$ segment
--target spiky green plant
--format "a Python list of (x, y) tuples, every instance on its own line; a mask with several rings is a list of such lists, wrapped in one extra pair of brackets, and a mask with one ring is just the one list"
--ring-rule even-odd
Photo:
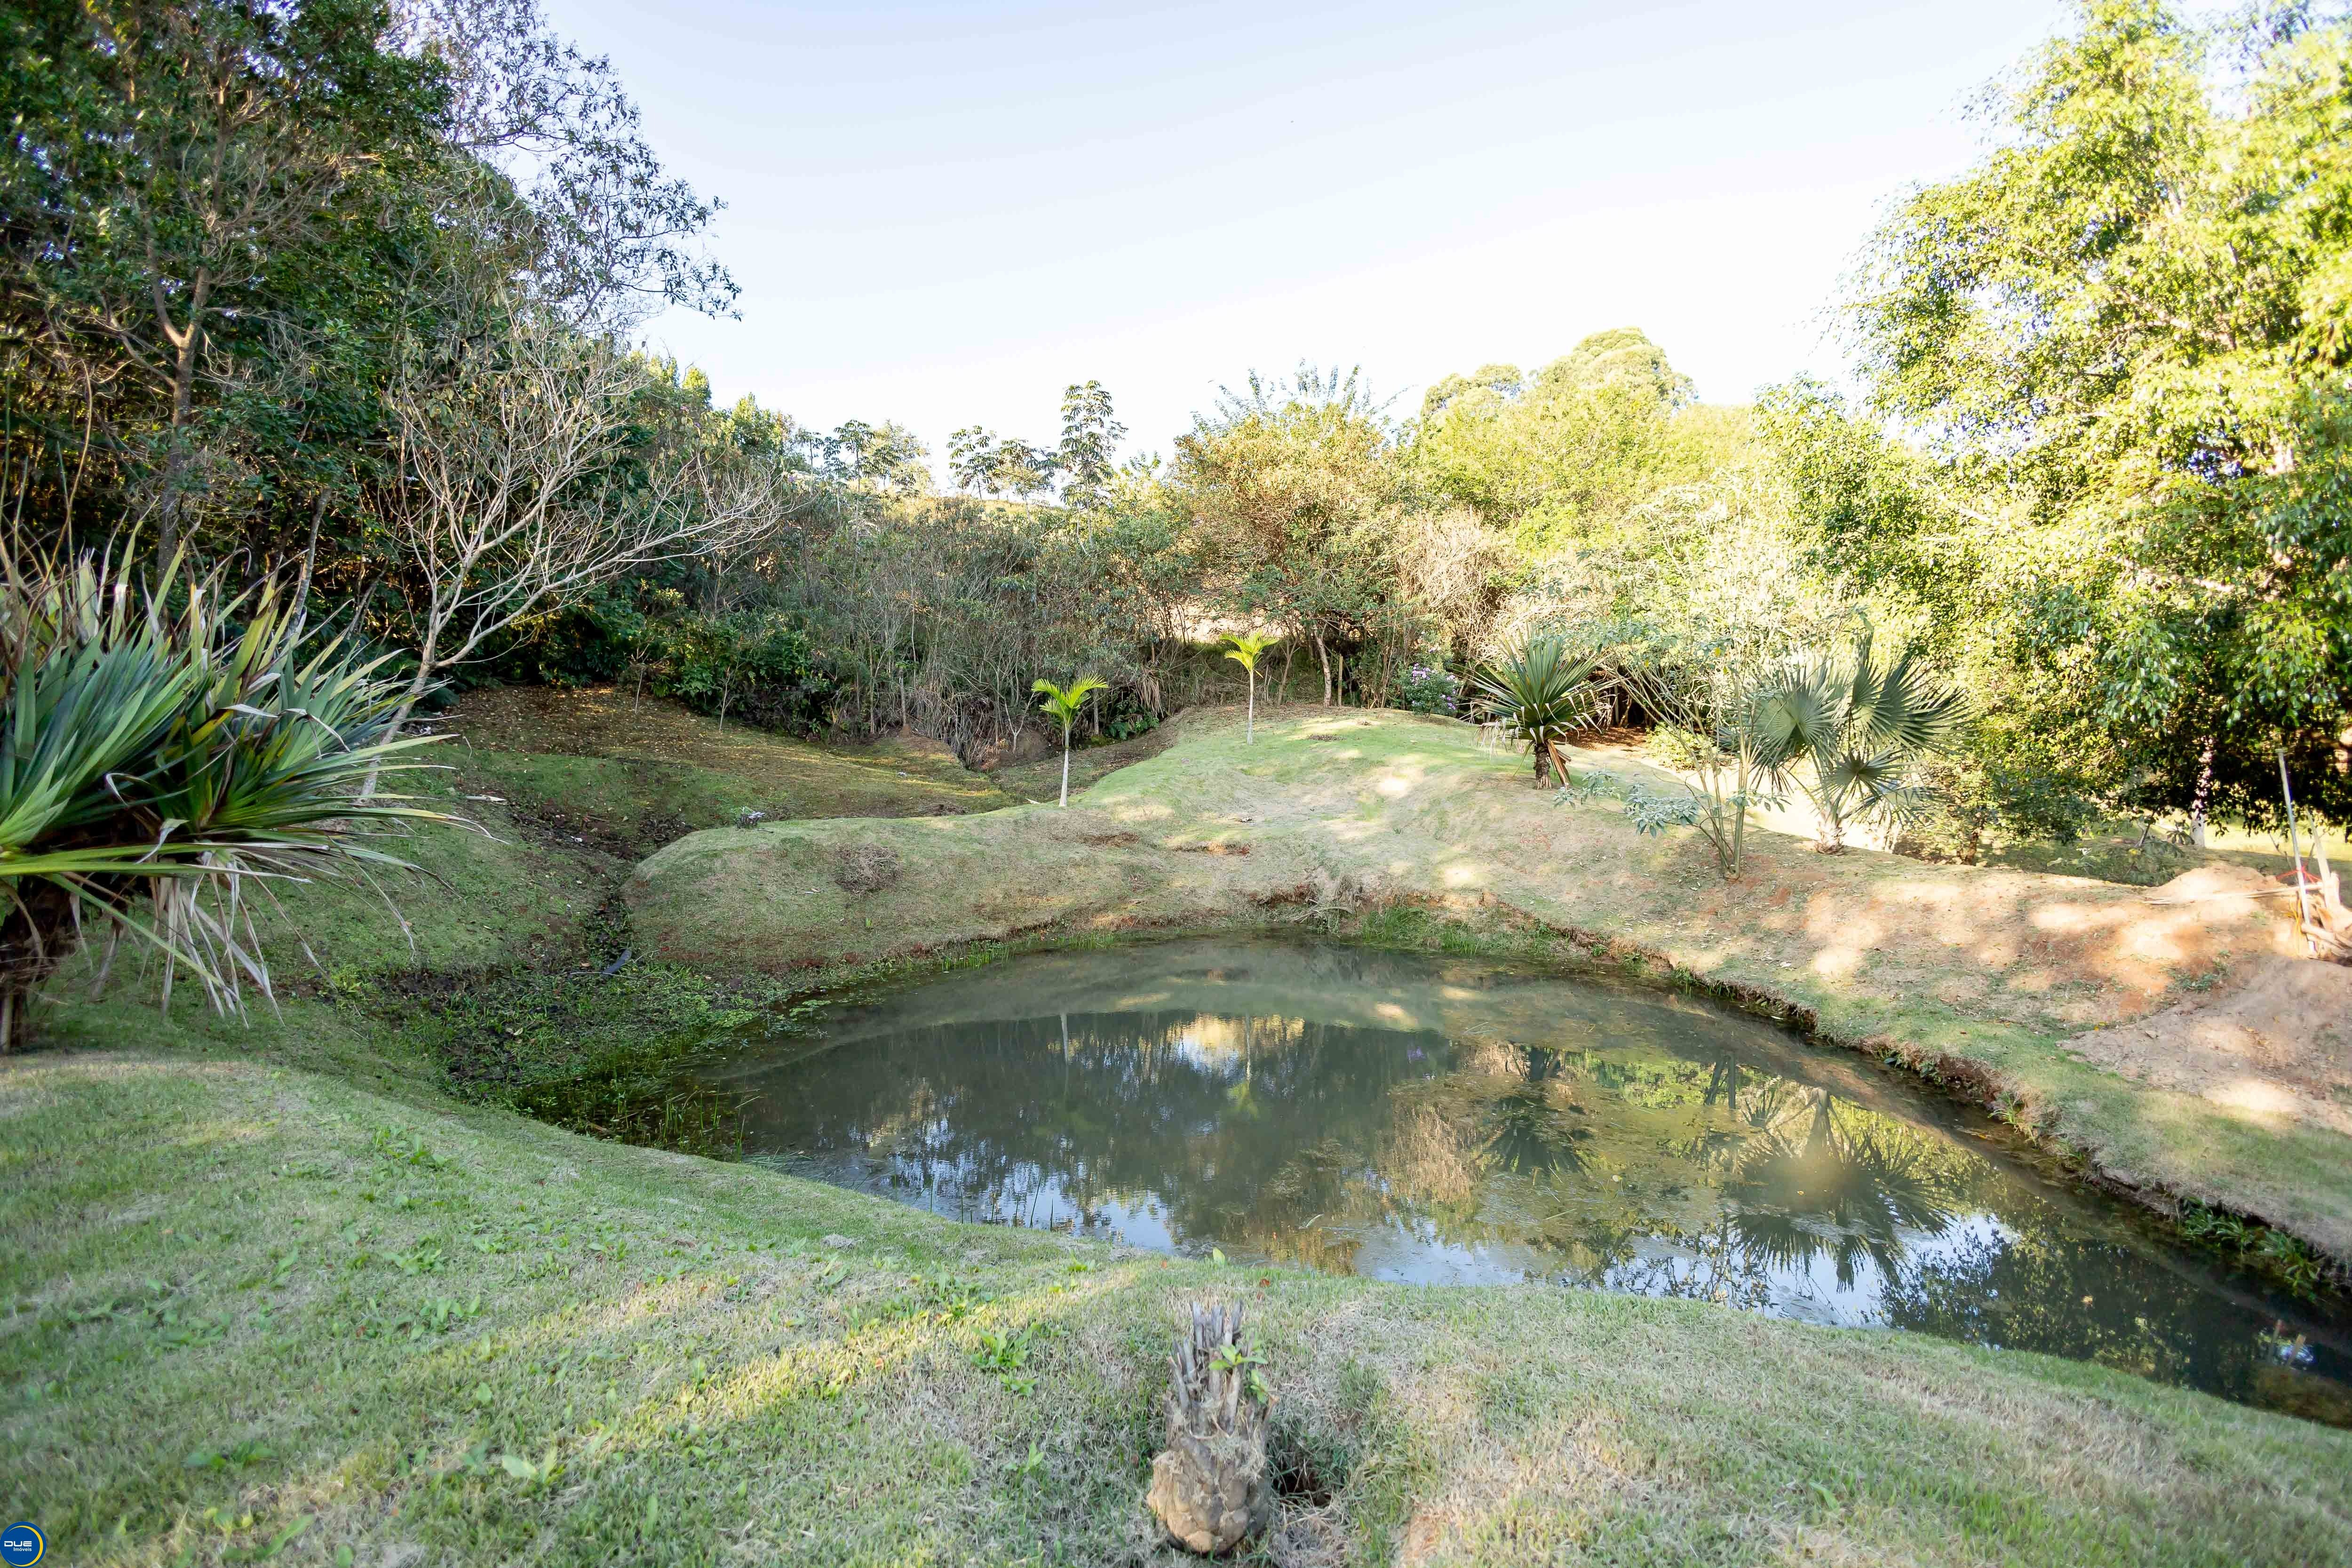
[(1471, 683), (1475, 715), (1501, 725), (1503, 731), (1532, 752), (1536, 784), (1540, 787), (1549, 771), (1556, 768), (1560, 784), (1568, 783), (1569, 773), (1562, 749), (1569, 736), (1598, 723), (1605, 684), (1597, 657), (1590, 651), (1572, 651), (1559, 638), (1540, 637), (1517, 645), (1479, 669)]
[(1227, 634), (1223, 639), (1233, 645), (1223, 656), (1241, 665), (1247, 672), (1249, 683), (1248, 709), (1245, 722), (1245, 744), (1254, 743), (1255, 687), (1255, 673), (1259, 656), (1280, 640), (1278, 634), (1251, 633), (1245, 634)]
[(1033, 684), (1033, 692), (1041, 694), (1040, 709), (1061, 721), (1064, 755), (1059, 805), (1064, 807), (1067, 805), (1072, 728), (1087, 698), (1095, 691), (1109, 689), (1107, 683), (1092, 676), (1084, 676), (1065, 689), (1044, 679), (1038, 679)]
[(180, 584), (172, 570), (150, 591), (110, 555), (42, 560), (0, 551), (0, 672), (9, 690), (0, 734), (0, 1050), (22, 1041), (27, 1001), (90, 929), (150, 942), (163, 954), (164, 999), (179, 969), (191, 972), (217, 1008), (239, 1010), (247, 986), (269, 992), (253, 914), (260, 884), (402, 861), (366, 842), (368, 829), (394, 820), (443, 819), (394, 797), (353, 799), (373, 767), (432, 738), (384, 741), (403, 692), (343, 638), (305, 647), (293, 610), (268, 584), (244, 595), (225, 595), (216, 578)]
[(1842, 852), (1848, 826), (1860, 822), (1899, 827), (1927, 805), (1927, 793), (1914, 778), (1919, 762), (1950, 748), (1966, 716), (1965, 699), (1908, 647), (1883, 655), (1866, 629), (1847, 647), (1801, 656), (1768, 673), (1752, 694), (1745, 726), (1754, 738), (1759, 760), (1774, 776), (1790, 780), (1814, 805), (1821, 826), (1816, 847), (1826, 853)]

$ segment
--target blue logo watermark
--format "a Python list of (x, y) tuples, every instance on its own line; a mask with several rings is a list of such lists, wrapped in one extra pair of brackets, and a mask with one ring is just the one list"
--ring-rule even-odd
[(17, 1522), (0, 1531), (0, 1563), (11, 1568), (26, 1568), (40, 1560), (45, 1552), (46, 1541), (41, 1531), (29, 1522)]

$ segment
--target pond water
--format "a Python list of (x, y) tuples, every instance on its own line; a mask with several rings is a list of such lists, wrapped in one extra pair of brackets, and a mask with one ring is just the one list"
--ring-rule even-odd
[(2007, 1130), (1862, 1057), (1806, 1045), (1771, 1025), (1674, 994), (1470, 961), (1300, 944), (1223, 940), (1024, 958), (839, 1009), (822, 1033), (708, 1070), (713, 1085), (745, 1093), (746, 1155), (759, 1163), (973, 1221), (1048, 1227), (1147, 1248), (1432, 1284), (1545, 1282), (1714, 1301), (1823, 1324), (1893, 1327), (2088, 1360), (2339, 1425), (2352, 1425), (2352, 1322), (2179, 1242), (2133, 1207), (2051, 1177)]

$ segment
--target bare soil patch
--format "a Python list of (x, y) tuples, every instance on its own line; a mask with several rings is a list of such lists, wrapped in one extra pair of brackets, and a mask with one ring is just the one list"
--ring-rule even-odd
[(2255, 1114), (2288, 1118), (2352, 1137), (2352, 967), (2264, 954), (2236, 983), (2197, 994), (2154, 1016), (2079, 1036), (2066, 1043), (2068, 1049), (2135, 1079)]

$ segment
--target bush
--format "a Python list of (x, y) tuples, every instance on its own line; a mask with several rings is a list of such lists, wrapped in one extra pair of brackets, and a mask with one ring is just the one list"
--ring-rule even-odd
[(1398, 699), (1405, 709), (1417, 713), (1455, 715), (1460, 709), (1461, 681), (1445, 668), (1441, 657), (1426, 655), (1411, 666), (1398, 686)]
[(656, 692), (672, 697), (698, 711), (774, 730), (806, 733), (828, 722), (836, 686), (814, 659), (807, 636), (777, 614), (745, 613), (712, 620), (698, 617), (656, 627), (651, 638)]
[(153, 586), (110, 557), (15, 560), (0, 554), (0, 674), (10, 695), (0, 725), (0, 1050), (25, 1037), (26, 1002), (90, 929), (146, 942), (163, 954), (166, 1000), (174, 971), (190, 975), (222, 1011), (239, 1010), (245, 987), (269, 988), (251, 920), (268, 878), (326, 877), (397, 861), (368, 839), (390, 822), (446, 819), (367, 789), (424, 740), (394, 738), (404, 689), (347, 638), (311, 643), (272, 582), (237, 596), (217, 576), (183, 583), (170, 568)]
[(1978, 863), (1989, 834), (2070, 844), (2096, 818), (2096, 807), (2072, 779), (2022, 757), (1966, 753), (1931, 760), (1921, 768), (1921, 782), (1931, 794), (1926, 811), (1906, 828), (1897, 847), (1917, 858)]
[(1570, 734), (1593, 727), (1604, 689), (1601, 668), (1592, 652), (1573, 651), (1558, 638), (1539, 637), (1515, 647), (1480, 670), (1473, 686), (1476, 716), (1501, 725), (1505, 732), (1530, 751), (1538, 784), (1556, 767), (1562, 784), (1567, 782), (1567, 766), (1559, 750)]

